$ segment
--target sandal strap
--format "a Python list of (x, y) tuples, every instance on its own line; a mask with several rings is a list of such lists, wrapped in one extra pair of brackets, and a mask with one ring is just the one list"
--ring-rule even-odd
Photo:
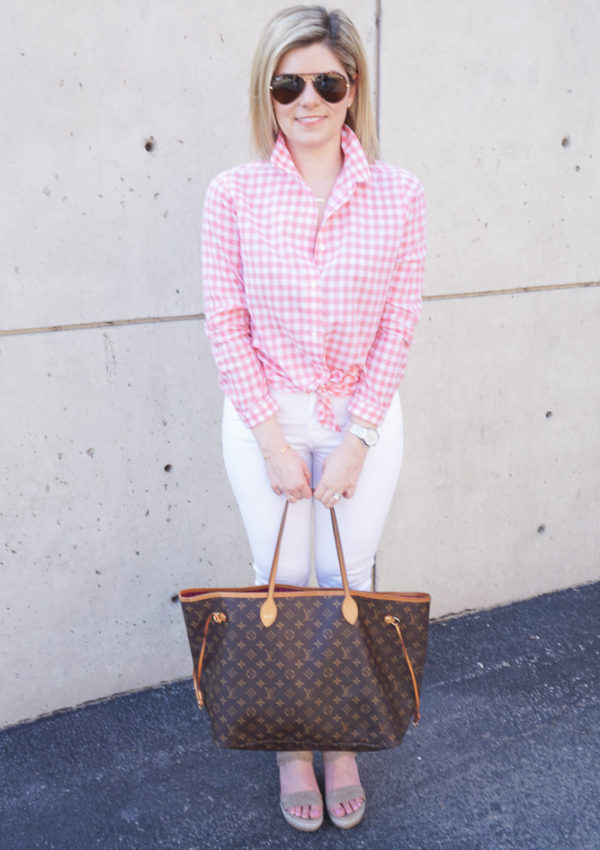
[(335, 761), (343, 757), (350, 756), (356, 759), (356, 752), (352, 751), (345, 751), (342, 750), (338, 751), (324, 751), (322, 754), (323, 762), (326, 763)]
[(313, 808), (323, 808), (323, 801), (320, 793), (315, 790), (306, 790), (287, 794), (280, 797), (280, 801), (283, 808), (288, 809), (300, 806), (309, 806)]
[(359, 784), (357, 785), (350, 785), (334, 789), (326, 793), (326, 803), (328, 810), (346, 801), (354, 799), (366, 799), (366, 795), (363, 786)]
[(293, 761), (313, 762), (313, 751), (277, 751), (276, 756), (278, 765)]

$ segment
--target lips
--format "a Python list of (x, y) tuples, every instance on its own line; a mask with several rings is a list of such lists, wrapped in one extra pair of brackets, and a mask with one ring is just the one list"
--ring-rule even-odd
[(324, 119), (324, 116), (320, 116), (316, 115), (317, 116), (310, 116), (298, 117), (296, 120), (300, 123), (306, 125), (314, 124), (319, 122)]

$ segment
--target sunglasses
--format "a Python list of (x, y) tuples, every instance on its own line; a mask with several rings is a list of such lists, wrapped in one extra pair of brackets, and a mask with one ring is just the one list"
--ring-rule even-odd
[(276, 75), (271, 79), (270, 89), (272, 96), (278, 103), (286, 105), (291, 103), (299, 97), (305, 88), (308, 79), (310, 79), (315, 90), (324, 100), (330, 103), (338, 103), (347, 95), (351, 84), (343, 74), (331, 71), (326, 73), (310, 74), (290, 74)]

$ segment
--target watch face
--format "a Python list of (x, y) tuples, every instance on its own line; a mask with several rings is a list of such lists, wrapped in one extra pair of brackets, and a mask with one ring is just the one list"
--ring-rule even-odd
[(360, 439), (366, 447), (371, 447), (377, 444), (379, 436), (377, 430), (373, 428), (369, 428), (353, 423), (348, 426), (348, 430)]
[(374, 446), (377, 443), (378, 437), (377, 431), (369, 428), (370, 429), (365, 429), (364, 437), (366, 444), (370, 447)]

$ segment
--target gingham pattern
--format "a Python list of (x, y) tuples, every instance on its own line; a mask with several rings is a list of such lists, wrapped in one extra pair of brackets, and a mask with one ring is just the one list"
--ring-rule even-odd
[(376, 425), (381, 421), (405, 372), (408, 347), (420, 313), (425, 253), (425, 209), (423, 191), (417, 179), (407, 172), (378, 161), (370, 165), (355, 134), (346, 125), (341, 132), (345, 163), (328, 201), (321, 227), (315, 239), (319, 205), (294, 166), (283, 137), (279, 136), (269, 161), (249, 163), (218, 175), (209, 186), (204, 207), (202, 235), (203, 281), (207, 330), (218, 368), (222, 387), (249, 428), (260, 423), (278, 410), (269, 390), (318, 393), (318, 419), (328, 427), (338, 429), (329, 400), (330, 395), (351, 395), (350, 412)]

